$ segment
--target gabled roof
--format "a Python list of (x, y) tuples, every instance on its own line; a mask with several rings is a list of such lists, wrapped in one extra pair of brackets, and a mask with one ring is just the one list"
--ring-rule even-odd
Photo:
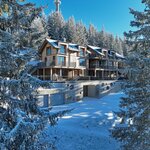
[(58, 44), (58, 41), (56, 40), (54, 40), (46, 38), (46, 39), (49, 44), (55, 48), (59, 49), (60, 48)]
[(126, 58), (122, 55), (116, 52), (115, 54), (117, 58), (124, 59)]
[(108, 54), (111, 58), (113, 55), (114, 53), (115, 55), (115, 51), (113, 50), (108, 50)]
[(88, 45), (89, 48), (98, 54), (104, 56), (103, 52), (102, 54), (102, 49), (99, 47)]
[(55, 40), (52, 39), (46, 38), (39, 49), (40, 54), (42, 52), (44, 48), (47, 43), (53, 47), (57, 49), (59, 49), (60, 48), (58, 44), (58, 42), (59, 41)]
[(72, 51), (81, 51), (79, 49), (79, 45), (70, 43), (68, 45), (68, 49)]

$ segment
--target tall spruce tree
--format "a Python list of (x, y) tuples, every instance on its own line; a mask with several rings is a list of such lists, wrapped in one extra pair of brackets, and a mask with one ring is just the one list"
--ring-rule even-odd
[(98, 45), (97, 40), (98, 42), (98, 32), (94, 26), (95, 25), (90, 24), (88, 32), (88, 44), (91, 45), (97, 46)]
[(76, 32), (73, 42), (80, 45), (86, 46), (88, 44), (87, 37), (87, 33), (86, 28), (82, 22), (80, 21), (81, 22), (77, 22), (76, 25)]
[[(37, 136), (44, 127), (49, 123), (52, 125), (56, 123), (57, 118), (65, 112), (59, 112), (55, 114), (51, 113), (49, 108), (42, 109), (37, 106), (37, 99), (35, 95), (36, 89), (41, 86), (45, 86), (45, 82), (43, 82), (31, 76), (27, 71), (31, 68), (30, 63), (31, 59), (35, 56), (37, 50), (33, 49), (32, 44), (30, 41), (25, 44), (21, 41), (29, 41), (23, 35), (21, 38), (20, 34), (28, 32), (32, 35), (31, 24), (34, 19), (40, 14), (42, 8), (35, 8), (34, 4), (28, 3), (21, 3), (15, 0), (0, 0), (0, 149), (7, 150), (14, 150), (37, 149), (36, 144), (38, 141)], [(42, 149), (45, 149), (46, 145), (42, 145)]]
[(42, 44), (42, 43), (48, 35), (47, 26), (46, 17), (43, 11), (42, 14), (34, 19), (32, 22), (31, 27), (33, 31), (32, 36), (30, 34), (30, 40), (32, 44), (33, 42), (34, 47), (38, 49)]
[(75, 21), (74, 17), (70, 17), (66, 23), (65, 24), (63, 32), (64, 32), (63, 35), (65, 39), (66, 37), (66, 41), (69, 42), (73, 42), (76, 34), (76, 30)]
[(65, 37), (63, 37), (64, 29), (65, 22), (63, 17), (61, 13), (62, 12), (53, 12), (48, 16), (47, 27), (48, 31), (48, 35), (53, 39), (57, 40), (61, 40)]
[(122, 121), (120, 122), (123, 123), (115, 127), (115, 128), (112, 133), (112, 134), (117, 140), (121, 141), (124, 149), (129, 150), (143, 150), (141, 149), (149, 150), (150, 148), (150, 1), (148, 0), (142, 0), (142, 4), (143, 2), (145, 4), (145, 8), (143, 12), (136, 11), (132, 9), (130, 9), (131, 14), (133, 14), (135, 19), (135, 20), (130, 22), (132, 27), (136, 27), (138, 29), (135, 31), (129, 31), (129, 33), (125, 33), (125, 35), (127, 39), (128, 44), (132, 47), (132, 51), (130, 51), (128, 60), (129, 78), (125, 87), (125, 92), (126, 96), (121, 100), (120, 108), (121, 106), (121, 111), (117, 113), (119, 117), (120, 117)]

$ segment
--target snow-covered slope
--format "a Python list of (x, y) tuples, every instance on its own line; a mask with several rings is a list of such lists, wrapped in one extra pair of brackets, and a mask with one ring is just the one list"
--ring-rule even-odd
[(115, 143), (117, 142), (109, 136), (110, 134), (109, 129), (111, 129), (114, 124), (115, 120), (115, 117), (113, 111), (117, 111), (119, 108), (118, 106), (120, 98), (123, 96), (123, 93), (119, 92), (121, 93), (113, 93), (100, 99), (86, 98), (82, 101), (76, 103), (54, 107), (55, 112), (56, 111), (61, 109), (74, 108), (74, 110), (69, 114), (65, 116), (59, 121), (57, 126), (53, 127), (49, 127), (45, 132), (49, 136), (45, 139), (42, 141), (47, 143), (47, 142), (51, 141), (49, 140), (54, 137), (53, 141), (57, 149), (58, 150), (115, 150), (119, 149), (119, 143)]

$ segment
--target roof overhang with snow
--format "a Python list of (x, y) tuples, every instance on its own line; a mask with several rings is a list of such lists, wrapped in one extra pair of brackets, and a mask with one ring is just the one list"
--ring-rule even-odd
[(122, 55), (116, 52), (115, 54), (116, 58), (120, 59), (124, 59), (126, 58)]
[(58, 44), (58, 41), (56, 40), (54, 40), (46, 38), (47, 42), (52, 46), (57, 49), (59, 49), (60, 48)]
[(79, 46), (76, 44), (69, 43), (68, 48), (69, 50), (77, 52), (79, 51)]
[(101, 51), (103, 50), (99, 47), (88, 45), (88, 49), (89, 48), (99, 55), (104, 56), (104, 55)]

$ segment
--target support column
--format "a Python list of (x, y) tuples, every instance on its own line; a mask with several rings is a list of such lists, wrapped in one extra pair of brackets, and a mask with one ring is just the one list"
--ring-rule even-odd
[(109, 80), (111, 77), (111, 72), (110, 69), (108, 74)]
[(102, 70), (102, 79), (104, 79), (104, 70)]
[(94, 75), (96, 78), (96, 68), (94, 71)]
[(60, 69), (60, 75), (59, 73), (60, 78), (64, 78), (62, 76), (62, 69)]
[(44, 81), (45, 79), (45, 67), (43, 70), (43, 77), (42, 77)]
[(51, 67), (50, 72), (50, 77), (52, 81), (53, 79), (53, 71)]
[(74, 76), (74, 69), (72, 72), (72, 79)]
[(118, 79), (119, 75), (118, 70), (116, 72), (116, 79)]

